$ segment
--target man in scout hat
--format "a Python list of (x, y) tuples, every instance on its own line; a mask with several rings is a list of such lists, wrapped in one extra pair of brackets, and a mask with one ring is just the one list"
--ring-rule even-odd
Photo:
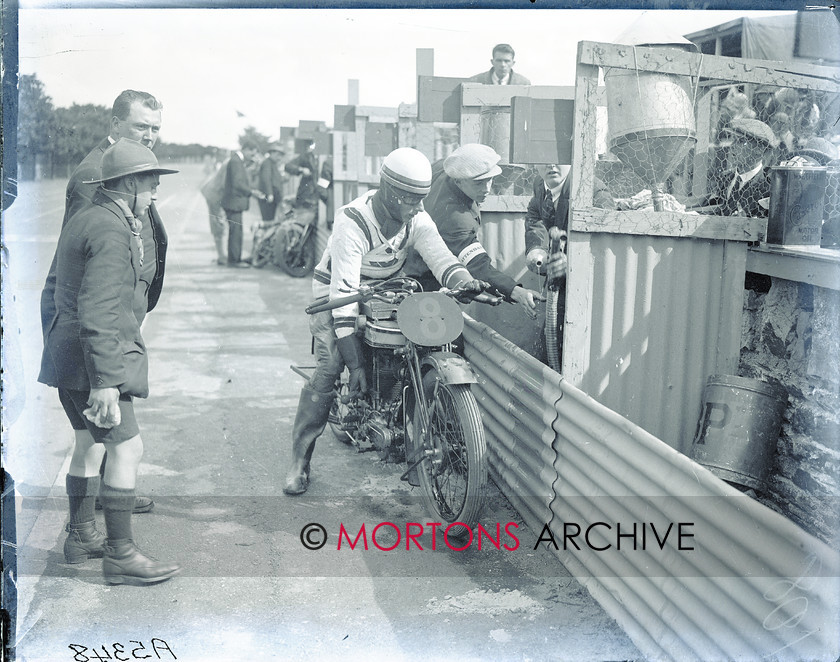
[(779, 146), (779, 140), (768, 125), (760, 120), (747, 118), (735, 118), (723, 129), (726, 151), (726, 168), (722, 204), (717, 213), (721, 215), (734, 215), (752, 217), (764, 217), (768, 216), (770, 190), (769, 167), (772, 160), (772, 151)]
[[(98, 185), (89, 182), (100, 177), (102, 157), (106, 149), (122, 137), (137, 141), (149, 149), (153, 148), (158, 138), (162, 121), (162, 103), (152, 95), (146, 92), (128, 89), (121, 92), (113, 103), (108, 135), (81, 161), (70, 176), (65, 193), (65, 208), (62, 224), (63, 228), (73, 215), (90, 204)], [(160, 296), (164, 279), (166, 251), (168, 241), (164, 225), (153, 203), (140, 219), (143, 226), (144, 249), (147, 261), (155, 264), (155, 269), (144, 271), (148, 288), (148, 313), (154, 308)], [(56, 313), (54, 298), (56, 289), (56, 256), (54, 256), (42, 293), (40, 304), (42, 331), (45, 336)], [(134, 508), (135, 513), (149, 513), (155, 505), (152, 499), (146, 496), (137, 496)], [(104, 458), (100, 475), (104, 473)]]
[[(442, 171), (438, 169), (432, 183), (430, 192), (424, 203), (425, 207), (450, 251), (456, 256), (475, 278), (488, 282), (502, 294), (525, 307), (527, 313), (532, 317), (536, 317), (536, 302), (542, 298), (539, 293), (523, 288), (510, 277), (494, 267), (489, 256), (478, 240), (477, 234), (481, 219), (479, 206), (489, 195), (494, 177), (502, 172), (498, 164), (501, 158), (490, 146), (474, 143), (461, 146), (443, 161)], [(406, 265), (406, 273), (418, 279), (426, 290), (433, 290), (439, 287), (432, 274), (416, 253), (410, 252)]]
[[(131, 524), (136, 478), (143, 447), (133, 408), (133, 397), (148, 397), (148, 363), (140, 327), (148, 308), (148, 282), (156, 267), (154, 256), (145, 251), (142, 219), (155, 199), (160, 175), (178, 172), (160, 167), (152, 151), (138, 142), (123, 137), (103, 153), (100, 176), (84, 183), (97, 185), (91, 204), (74, 215), (61, 231), (56, 254), (55, 314), (46, 332), (39, 381), (58, 389), (59, 398), (75, 432), (75, 444), (66, 481), (70, 513), (64, 552), (67, 563), (78, 563), (103, 556), (103, 573), (108, 583), (138, 582), (149, 583), (169, 579), (181, 570), (177, 564), (163, 563), (141, 553), (134, 544)], [(96, 530), (93, 501), (98, 493), (103, 504), (107, 537)], [(106, 452), (108, 457), (103, 478), (100, 482), (99, 467)]]

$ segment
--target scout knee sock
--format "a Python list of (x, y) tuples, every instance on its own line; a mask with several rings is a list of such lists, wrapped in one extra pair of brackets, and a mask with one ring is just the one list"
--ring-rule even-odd
[(70, 513), (70, 524), (74, 525), (94, 521), (94, 502), (100, 487), (100, 479), (98, 475), (93, 477), (79, 477), (68, 474), (66, 478), (66, 491), (68, 496)]
[(103, 482), (100, 497), (103, 507), (108, 541), (132, 539), (131, 517), (135, 499), (135, 489), (114, 488)]

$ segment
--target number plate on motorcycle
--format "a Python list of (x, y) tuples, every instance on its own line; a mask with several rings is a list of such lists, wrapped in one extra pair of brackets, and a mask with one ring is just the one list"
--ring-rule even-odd
[(397, 319), (401, 332), (413, 343), (424, 346), (440, 346), (454, 341), (463, 331), (464, 323), (461, 310), (457, 303), (444, 294), (433, 292), (421, 293), (408, 296), (399, 306), (397, 312)]

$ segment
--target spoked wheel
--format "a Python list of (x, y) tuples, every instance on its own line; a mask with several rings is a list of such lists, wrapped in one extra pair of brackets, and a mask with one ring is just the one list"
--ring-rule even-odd
[(335, 437), (344, 444), (351, 445), (352, 439), (346, 430), (342, 429), (342, 421), (348, 412), (348, 406), (342, 402), (341, 398), (349, 392), (349, 385), (346, 380), (342, 379), (337, 386), (338, 393), (334, 399), (328, 417), (329, 426)]
[(286, 221), (281, 225), (274, 244), (275, 248), (273, 258), (274, 263), (290, 275), (294, 277), (303, 277), (313, 272), (317, 259), (315, 241), (315, 224), (317, 220), (317, 210), (305, 207), (298, 207), (293, 210), (293, 220)]
[(268, 231), (257, 243), (254, 249), (254, 253), (252, 259), (252, 266), (254, 267), (261, 268), (269, 262), (272, 256), (273, 250), (272, 241), (274, 236), (274, 232)]
[[(485, 437), (477, 402), (466, 384), (445, 385), (439, 382), (437, 371), (431, 370), (423, 379), (424, 398), (428, 405), (430, 430), (425, 446), (429, 457), (417, 466), (424, 503), (429, 513), (449, 523), (459, 522), (465, 525), (454, 527), (449, 531), (449, 537), (464, 537), (476, 526), (484, 500), (488, 475)], [(413, 425), (416, 432), (420, 432), (419, 406), (415, 405)]]

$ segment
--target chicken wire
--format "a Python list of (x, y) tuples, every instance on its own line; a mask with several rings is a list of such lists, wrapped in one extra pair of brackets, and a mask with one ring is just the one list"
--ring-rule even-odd
[[(638, 69), (601, 68), (607, 97), (606, 118), (589, 109), (600, 136), (606, 123), (606, 144), (596, 141), (597, 154), (583, 160), (584, 177), (594, 161), (597, 193), (601, 182), (614, 199), (616, 209), (689, 212), (737, 217), (770, 218), (772, 205), (777, 216), (789, 211), (798, 223), (817, 223), (816, 236), (805, 242), (835, 248), (840, 244), (840, 163), (837, 159), (840, 130), (835, 122), (840, 113), (840, 94), (812, 89), (750, 84), (721, 84), (695, 76), (666, 74)], [(585, 203), (599, 206), (597, 199)]]

